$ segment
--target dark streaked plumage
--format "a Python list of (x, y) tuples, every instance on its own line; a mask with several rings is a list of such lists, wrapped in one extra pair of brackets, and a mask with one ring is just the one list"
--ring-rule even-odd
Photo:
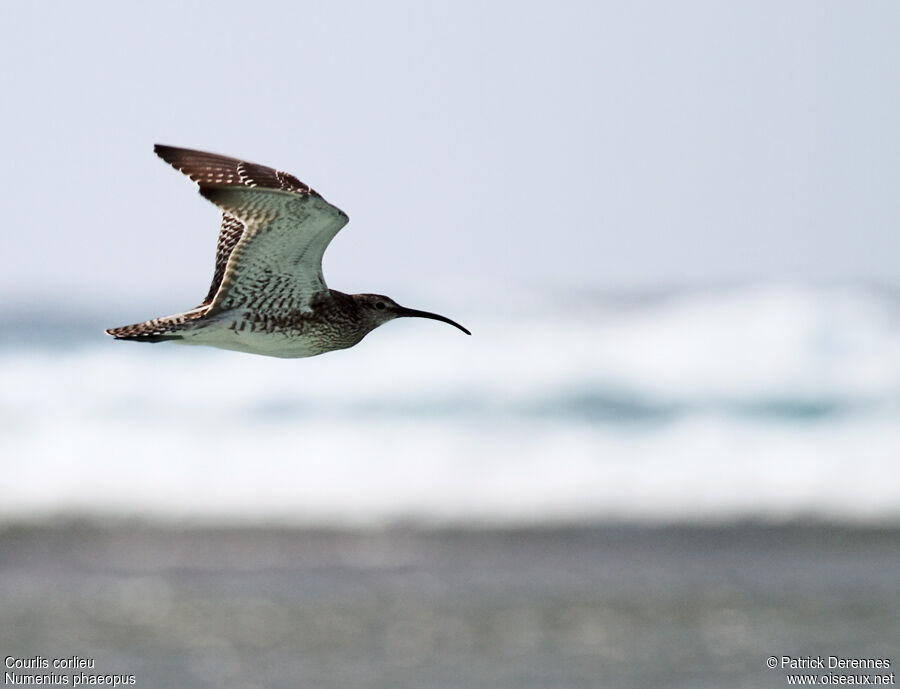
[(199, 306), (183, 313), (106, 331), (115, 338), (149, 342), (171, 341), (204, 345), (281, 357), (303, 357), (352, 346), (377, 326), (400, 316), (424, 317), (448, 322), (469, 334), (464, 327), (440, 315), (401, 307), (389, 298), (379, 295), (347, 295), (328, 288), (321, 271), (322, 256), (333, 237), (349, 220), (346, 215), (293, 175), (241, 160), (198, 151), (156, 145), (156, 154), (199, 184), (200, 193), (223, 210), (213, 279), (207, 296)]

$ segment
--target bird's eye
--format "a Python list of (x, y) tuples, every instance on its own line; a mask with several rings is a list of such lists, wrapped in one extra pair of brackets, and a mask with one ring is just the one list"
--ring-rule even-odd
[(386, 308), (386, 304), (382, 301), (378, 301), (375, 305), (376, 309), (382, 310)]

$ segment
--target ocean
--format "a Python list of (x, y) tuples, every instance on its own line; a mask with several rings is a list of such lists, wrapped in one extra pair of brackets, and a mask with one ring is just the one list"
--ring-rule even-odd
[[(201, 348), (113, 342), (101, 329), (157, 315), (156, 310), (47, 308), (0, 314), (0, 650), (6, 659), (90, 658), (97, 673), (130, 677), (137, 687), (364, 687), (446, 689), (561, 687), (787, 687), (782, 656), (900, 659), (900, 294), (867, 286), (770, 284), (621, 294), (551, 291), (437, 293), (415, 305), (445, 313), (473, 331), (471, 338), (439, 323), (409, 319), (381, 327), (353, 349), (304, 360), (280, 360)], [(50, 671), (6, 668), (16, 676)]]
[[(115, 342), (101, 332), (123, 316), (8, 317), (0, 325), (0, 442), (7, 456), (0, 482), (5, 497), (0, 513), (6, 520), (35, 516), (101, 514), (220, 523), (363, 524), (401, 522), (456, 524), (589, 523), (598, 520), (662, 522), (813, 518), (896, 524), (900, 513), (900, 305), (898, 294), (859, 287), (757, 286), (639, 296), (558, 295), (531, 303), (522, 296), (494, 312), (450, 313), (473, 331), (471, 339), (438, 323), (405, 318), (377, 330), (355, 348), (310, 359), (282, 360), (200, 348)], [(133, 311), (132, 320), (155, 314)]]

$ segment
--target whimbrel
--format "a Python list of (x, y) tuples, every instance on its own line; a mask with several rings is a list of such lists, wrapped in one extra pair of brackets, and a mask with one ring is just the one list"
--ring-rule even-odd
[(199, 185), (199, 192), (223, 211), (213, 278), (208, 294), (200, 305), (185, 312), (105, 331), (117, 339), (150, 342), (172, 341), (286, 358), (308, 357), (358, 344), (371, 330), (398, 317), (421, 317), (446, 322), (471, 335), (462, 325), (440, 315), (401, 306), (389, 297), (376, 294), (347, 294), (327, 288), (320, 263), (328, 244), (350, 218), (293, 175), (237, 159), (199, 151), (156, 145), (155, 153)]

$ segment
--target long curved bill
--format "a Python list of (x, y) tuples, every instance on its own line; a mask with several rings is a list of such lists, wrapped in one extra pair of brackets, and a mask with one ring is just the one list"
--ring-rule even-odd
[(441, 321), (449, 324), (459, 329), (469, 336), (472, 333), (464, 327), (449, 318), (434, 313), (401, 307), (398, 312), (398, 317), (415, 317), (426, 318)]

